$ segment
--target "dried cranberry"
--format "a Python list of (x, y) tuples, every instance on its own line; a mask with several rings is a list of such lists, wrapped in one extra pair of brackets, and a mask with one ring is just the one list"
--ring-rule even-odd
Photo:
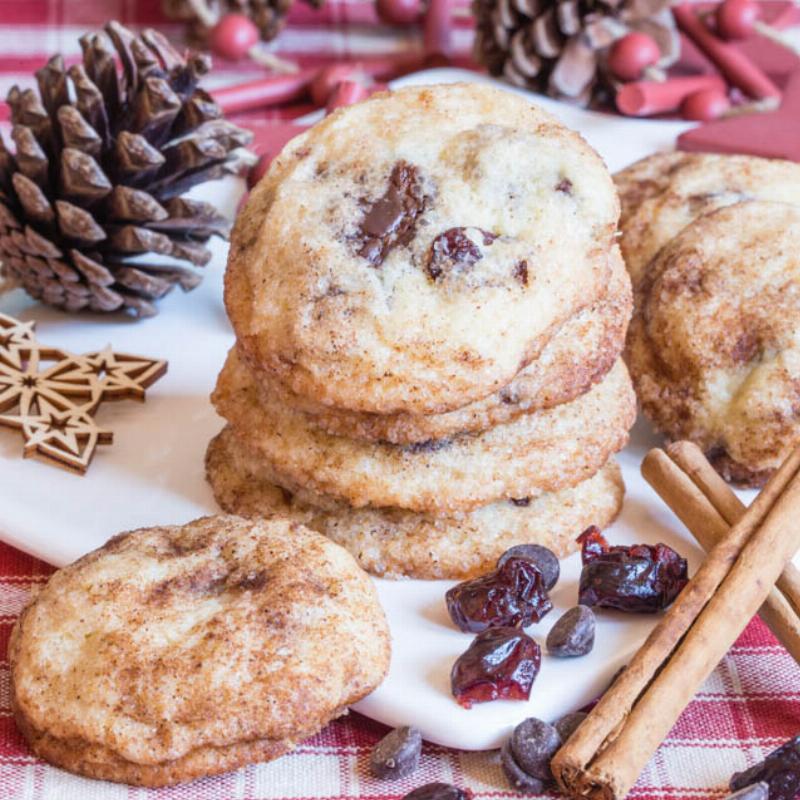
[(669, 606), (688, 582), (688, 570), (687, 561), (665, 544), (622, 546), (609, 546), (599, 529), (592, 525), (578, 539), (582, 547), (583, 568), (580, 581), (579, 603), (583, 605), (611, 608), (627, 612), (654, 613)]
[(800, 792), (800, 734), (791, 739), (769, 754), (763, 761), (744, 771), (734, 774), (730, 781), (730, 788), (735, 791), (759, 782), (766, 782), (769, 786), (769, 800), (793, 800)]
[[(442, 276), (459, 268), (470, 267), (482, 259), (483, 254), (476, 240), (480, 238), (484, 246), (490, 246), (498, 236), (477, 228), (454, 227), (445, 231), (435, 238), (429, 252), (426, 268), (431, 279), (435, 281)], [(467, 234), (471, 230), (473, 239)]]
[(467, 650), (456, 661), (451, 672), (452, 693), (461, 706), (469, 709), (473, 704), (498, 699), (527, 700), (540, 667), (541, 653), (539, 645), (530, 637), (518, 628), (491, 628), (478, 635)]
[(406, 244), (413, 238), (418, 217), (424, 212), (428, 199), (424, 193), (420, 171), (416, 166), (401, 161), (395, 165), (390, 175), (388, 187), (385, 194), (370, 204), (366, 204), (366, 210), (360, 225), (360, 245), (358, 253), (375, 266), (380, 266), (394, 246)]
[(543, 575), (533, 563), (523, 558), (510, 558), (495, 570), (479, 578), (463, 582), (451, 588), (446, 594), (447, 607), (454, 624), (463, 631), (477, 633), (493, 627), (526, 626), (539, 621), (553, 608), (545, 587)]

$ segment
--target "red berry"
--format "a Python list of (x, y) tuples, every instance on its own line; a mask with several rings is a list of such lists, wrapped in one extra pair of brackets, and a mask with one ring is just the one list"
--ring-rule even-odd
[(638, 32), (631, 32), (617, 40), (612, 46), (608, 60), (608, 65), (614, 75), (621, 80), (632, 81), (640, 78), (645, 68), (655, 65), (661, 59), (661, 53), (658, 45), (652, 37), (644, 33)]
[(322, 107), (326, 106), (337, 86), (344, 81), (351, 81), (358, 70), (357, 65), (350, 63), (339, 63), (325, 67), (317, 73), (310, 87), (311, 99), (315, 106)]
[(209, 44), (214, 54), (229, 60), (239, 60), (245, 57), (253, 46), (257, 44), (260, 38), (258, 28), (248, 17), (242, 14), (233, 13), (223, 16), (211, 30), (209, 37)]
[(697, 91), (689, 95), (682, 103), (681, 112), (684, 119), (700, 121), (708, 121), (720, 118), (730, 107), (730, 102), (725, 92), (716, 88), (710, 88)]
[(330, 113), (338, 108), (355, 104), (365, 99), (369, 96), (368, 90), (360, 83), (353, 81), (341, 81), (334, 90), (326, 106), (326, 112)]
[(376, 0), (376, 9), (379, 19), (384, 23), (391, 25), (410, 25), (420, 20), (422, 13), (422, 5), (420, 0)]
[(716, 15), (716, 24), (718, 33), (726, 39), (734, 40), (746, 38), (752, 34), (760, 14), (759, 3), (754, 0), (725, 0), (717, 6)]

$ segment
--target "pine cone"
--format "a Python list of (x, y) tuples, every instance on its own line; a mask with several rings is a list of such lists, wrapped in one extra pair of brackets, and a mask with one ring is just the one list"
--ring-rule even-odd
[[(85, 309), (107, 312), (123, 309), (138, 317), (156, 314), (155, 302), (178, 284), (186, 291), (200, 283), (200, 274), (190, 266), (156, 264), (132, 257), (154, 252), (200, 267), (207, 263), (211, 255), (205, 245), (211, 235), (227, 236), (230, 225), (211, 204), (180, 197), (193, 186), (236, 170), (239, 161), (233, 151), (249, 143), (252, 135), (223, 119), (215, 101), (196, 84), (211, 66), (207, 56), (190, 53), (184, 58), (154, 29), (136, 36), (116, 22), (108, 23), (103, 34), (88, 34), (80, 39), (84, 60), (66, 70), (62, 56), (56, 55), (36, 74), (39, 90), (12, 88), (8, 94), (15, 151), (13, 155), (0, 138), (0, 273), (43, 302), (70, 311)], [(70, 82), (75, 99), (70, 100)]]
[(669, 7), (669, 0), (538, 0), (473, 0), (473, 11), (476, 21), (475, 56), (493, 75), (502, 76), (512, 84), (584, 105), (606, 102), (611, 92), (613, 81), (606, 64), (609, 47), (614, 41), (632, 30), (646, 32), (658, 42), (662, 55), (661, 66), (667, 66), (678, 58), (679, 39)]
[[(248, 16), (258, 28), (264, 41), (269, 41), (275, 38), (285, 25), (287, 14), (294, 0), (202, 0), (210, 18), (218, 18), (227, 13), (239, 13)], [(165, 15), (172, 19), (190, 22), (189, 36), (192, 41), (202, 42), (206, 39), (207, 29), (197, 17), (193, 2), (189, 0), (163, 0), (162, 5)], [(305, 0), (311, 7), (320, 8), (325, 0)]]

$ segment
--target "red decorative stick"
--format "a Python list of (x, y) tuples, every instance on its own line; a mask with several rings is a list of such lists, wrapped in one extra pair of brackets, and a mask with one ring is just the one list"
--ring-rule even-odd
[(426, 54), (433, 56), (438, 55), (448, 57), (452, 55), (453, 44), (452, 39), (452, 0), (430, 0), (424, 19), (423, 26), (424, 47)]
[[(245, 83), (216, 89), (210, 92), (225, 114), (230, 114), (254, 109), (271, 107), (299, 100), (308, 94), (314, 82), (319, 84), (317, 93), (312, 91), (312, 97), (320, 105), (324, 105), (337, 83), (351, 76), (361, 75), (379, 81), (385, 81), (435, 64), (435, 56), (429, 56), (423, 53), (412, 53), (332, 65), (321, 70), (305, 69), (295, 73), (272, 75)], [(321, 99), (323, 93), (326, 99)]]
[(779, 89), (767, 75), (734, 46), (722, 41), (709, 31), (690, 4), (682, 3), (671, 8), (678, 26), (716, 65), (729, 82), (754, 99), (764, 99), (770, 97), (780, 97), (781, 93)]
[(231, 114), (252, 109), (279, 105), (301, 99), (306, 95), (317, 71), (309, 68), (295, 73), (274, 75), (241, 84), (220, 88), (212, 91), (211, 95), (225, 114)]
[(663, 82), (639, 81), (626, 84), (619, 89), (616, 98), (616, 106), (621, 113), (631, 116), (648, 116), (677, 111), (687, 96), (706, 89), (716, 89), (724, 92), (726, 88), (725, 81), (717, 75), (699, 75), (695, 76), (671, 78)]

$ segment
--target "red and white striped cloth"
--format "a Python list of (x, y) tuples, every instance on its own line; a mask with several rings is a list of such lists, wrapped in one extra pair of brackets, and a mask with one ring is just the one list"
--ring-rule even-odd
[[(9, 703), (7, 644), (11, 627), (30, 590), (46, 580), (50, 567), (0, 544), (0, 800), (108, 800), (165, 798), (200, 800), (308, 800), (319, 798), (398, 798), (416, 786), (438, 779), (470, 788), (477, 798), (512, 798), (495, 753), (465, 753), (426, 745), (420, 769), (412, 777), (391, 785), (372, 779), (367, 768), (370, 748), (386, 730), (379, 725), (356, 715), (333, 722), (327, 729), (278, 761), (171, 789), (151, 791), (80, 779), (46, 765), (32, 756), (14, 726)], [(631, 796), (637, 800), (704, 799), (723, 795), (729, 774), (750, 765), (800, 730), (800, 670), (759, 621), (753, 622), (689, 707), (644, 773)], [(159, 0), (0, 0), (0, 97), (14, 84), (33, 85), (33, 74), (53, 52), (75, 57), (79, 54), (78, 36), (112, 18), (133, 26), (154, 26), (178, 38), (182, 29), (162, 17)], [(341, 59), (380, 55), (419, 48), (419, 34), (411, 30), (395, 30), (378, 24), (371, 3), (363, 0), (328, 0), (320, 12), (297, 3), (277, 44), (281, 55), (311, 66)], [(262, 70), (254, 65), (218, 65), (212, 78), (218, 85), (255, 78)], [(241, 121), (254, 127), (306, 112), (308, 107), (297, 106), (273, 112), (250, 113)], [(455, 42), (461, 55), (469, 52), (469, 27), (460, 23)]]

